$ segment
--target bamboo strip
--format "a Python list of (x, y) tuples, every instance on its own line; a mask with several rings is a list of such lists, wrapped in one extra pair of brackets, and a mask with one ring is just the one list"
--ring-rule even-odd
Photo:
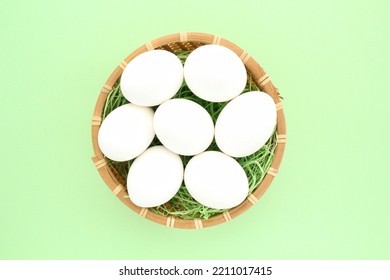
[(272, 176), (276, 176), (278, 171), (278, 169), (272, 167), (271, 166), (267, 172), (267, 174), (268, 174)]
[(96, 162), (95, 163), (96, 168), (99, 169), (107, 165), (107, 163), (104, 159), (100, 159), (102, 160), (99, 160)]
[(281, 102), (279, 102), (274, 105), (276, 105), (276, 109), (277, 111), (282, 110), (283, 110), (283, 103)]
[(101, 124), (102, 120), (103, 119), (99, 116), (93, 116), (92, 119), (92, 126), (96, 126), (95, 125), (99, 126)]
[(112, 87), (108, 85), (104, 85), (101, 91), (101, 92), (105, 93), (109, 93), (112, 89)]
[(181, 32), (180, 35), (180, 42), (187, 42), (188, 40), (187, 36), (187, 32)]
[(278, 136), (277, 143), (280, 144), (285, 144), (286, 142), (286, 134), (279, 134)]
[(195, 228), (198, 229), (202, 229), (203, 227), (202, 220), (200, 219), (194, 219)]
[(150, 50), (154, 50), (154, 48), (152, 42), (147, 42), (145, 45), (147, 50), (150, 51)]
[(245, 66), (245, 64), (246, 64), (251, 57), (246, 51), (243, 51), (243, 52), (240, 57), (240, 58)]
[(139, 213), (140, 216), (145, 218), (148, 212), (148, 209), (146, 208), (141, 208), (141, 211)]
[(122, 60), (118, 66), (123, 70), (124, 70), (128, 63), (124, 60), (123, 61)]
[(214, 36), (213, 42), (212, 43), (216, 45), (220, 45), (221, 43), (222, 38), (218, 36)]
[(223, 213), (223, 215), (224, 217), (227, 222), (232, 220), (232, 218), (229, 212), (230, 211), (227, 211)]
[(172, 227), (173, 229), (175, 222), (175, 218), (171, 216), (167, 218), (166, 225), (168, 227)]
[(249, 202), (253, 204), (257, 203), (258, 199), (254, 194), (250, 194), (247, 198)]
[(123, 188), (123, 185), (122, 184), (118, 184), (113, 191), (114, 194), (117, 195), (118, 195)]

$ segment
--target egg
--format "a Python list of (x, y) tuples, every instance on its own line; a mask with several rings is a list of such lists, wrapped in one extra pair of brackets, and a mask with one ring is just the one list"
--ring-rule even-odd
[(155, 133), (163, 145), (170, 150), (178, 154), (188, 156), (200, 153), (206, 150), (213, 140), (214, 132), (214, 125), (210, 115), (202, 106), (190, 100), (177, 98), (169, 100), (160, 105), (156, 110), (153, 121)]
[(163, 204), (171, 199), (178, 192), (183, 180), (183, 164), (180, 156), (170, 151), (162, 146), (153, 146), (136, 158), (130, 167), (127, 179), (127, 188), (130, 199), (133, 203), (141, 207), (154, 207)]
[(187, 189), (194, 199), (205, 206), (218, 209), (224, 209), (231, 208), (238, 205), (247, 197), (249, 190), (247, 177), (243, 169), (236, 160), (218, 151), (207, 151), (193, 157), (186, 166), (184, 173), (184, 181)]
[(142, 107), (132, 104), (126, 104), (117, 108), (107, 115), (107, 116), (102, 123), (98, 133), (98, 145), (105, 156), (113, 160), (121, 162), (133, 159), (145, 151), (152, 141), (155, 135), (153, 128), (153, 117), (154, 113), (152, 108)]
[(173, 97), (177, 92), (181, 86), (183, 81), (183, 67), (181, 62), (175, 54), (164, 50), (152, 50), (139, 55), (130, 61), (123, 71), (120, 82), (120, 86), (124, 96), (127, 100), (134, 104), (142, 106), (156, 106)]
[(244, 157), (256, 152), (264, 145), (274, 132), (276, 124), (276, 108), (273, 99), (266, 93), (258, 91), (253, 91), (241, 95), (230, 101), (222, 110), (216, 121), (215, 128), (215, 139), (218, 146), (222, 152), (234, 157)]
[(239, 57), (231, 50), (223, 46), (217, 45), (205, 45), (194, 50), (188, 57), (184, 65), (184, 77), (188, 86), (195, 95), (205, 100), (213, 102), (222, 102), (230, 100), (240, 94), (245, 87), (247, 80), (247, 73), (244, 65)]

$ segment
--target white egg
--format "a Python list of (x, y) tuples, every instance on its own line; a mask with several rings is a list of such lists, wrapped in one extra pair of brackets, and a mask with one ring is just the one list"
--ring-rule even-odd
[(125, 68), (122, 74), (120, 82), (120, 86), (124, 96), (128, 100), (132, 103), (142, 106), (153, 106), (158, 105), (174, 96), (182, 85), (183, 79), (183, 67), (181, 62), (175, 54), (164, 50), (153, 50), (141, 54), (134, 58)]
[(165, 147), (174, 152), (183, 155), (194, 155), (205, 151), (212, 142), (214, 134), (214, 125), (210, 115), (202, 106), (192, 101), (185, 99), (172, 99), (165, 102), (158, 107), (154, 116), (154, 129), (158, 138)]
[(244, 157), (256, 152), (264, 145), (273, 133), (276, 125), (276, 108), (273, 99), (266, 93), (258, 91), (254, 91), (240, 95), (228, 103), (223, 109), (218, 117), (215, 127), (215, 136), (216, 142), (221, 151), (233, 157)]
[(245, 67), (240, 58), (231, 50), (225, 47), (217, 45), (205, 45), (194, 50), (188, 57), (184, 66), (184, 77), (188, 86), (195, 95), (205, 100), (213, 102), (220, 102), (227, 101), (239, 95), (245, 87), (247, 80), (247, 75)]
[(125, 161), (133, 159), (145, 151), (152, 141), (155, 135), (153, 128), (153, 117), (154, 113), (151, 108), (142, 107), (132, 104), (126, 104), (117, 108), (107, 115), (102, 124), (99, 130), (98, 137), (98, 144), (104, 155), (109, 158), (116, 161)]
[(220, 152), (214, 151), (207, 151), (205, 152), (193, 157), (188, 163), (185, 169), (184, 176), (184, 181), (187, 189), (194, 199), (200, 203), (208, 207), (220, 209), (224, 209), (231, 208), (238, 205), (247, 197), (249, 190), (247, 177), (243, 169), (236, 160)]
[(163, 204), (171, 199), (177, 192), (182, 184), (183, 176), (183, 165), (180, 156), (170, 151), (162, 146), (155, 146), (148, 149), (142, 154), (134, 160), (129, 170), (127, 181), (127, 188), (130, 199), (135, 204), (141, 207), (154, 207)]

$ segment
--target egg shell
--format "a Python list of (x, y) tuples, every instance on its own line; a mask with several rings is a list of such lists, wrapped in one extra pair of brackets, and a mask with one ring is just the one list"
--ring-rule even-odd
[(107, 116), (102, 123), (98, 133), (98, 145), (105, 156), (115, 161), (125, 161), (133, 159), (145, 151), (152, 141), (155, 135), (153, 128), (153, 117), (154, 113), (151, 108), (142, 107), (132, 104), (126, 104), (117, 108), (107, 115)]
[(188, 86), (195, 95), (205, 100), (213, 102), (222, 102), (230, 100), (240, 94), (245, 87), (247, 80), (247, 73), (244, 65), (239, 57), (231, 50), (223, 46), (215, 45), (205, 45), (194, 50), (188, 57), (184, 65), (184, 77)]
[(158, 138), (165, 147), (174, 152), (179, 154), (188, 156), (200, 153), (206, 150), (213, 140), (214, 134), (214, 125), (210, 115), (202, 106), (190, 100), (177, 98), (169, 100), (160, 105), (155, 112), (153, 123), (154, 123), (154, 129)]
[(205, 152), (193, 157), (186, 166), (184, 174), (184, 181), (187, 189), (194, 199), (205, 206), (218, 209), (225, 209), (234, 207), (241, 203), (247, 196), (249, 191), (248, 180), (244, 170), (243, 169), (236, 160), (218, 151), (207, 151)]
[(183, 81), (183, 67), (181, 62), (175, 54), (164, 50), (153, 50), (141, 54), (131, 60), (124, 70), (121, 77), (120, 84), (121, 89), (125, 98), (134, 104), (142, 106), (156, 106), (173, 97), (177, 92), (181, 86)]
[(215, 127), (215, 136), (216, 142), (221, 151), (233, 157), (244, 157), (254, 153), (262, 147), (273, 134), (276, 124), (277, 117), (275, 104), (271, 96), (266, 93), (258, 91), (253, 91), (241, 95), (230, 101), (223, 109), (218, 117)]
[(183, 180), (183, 164), (180, 156), (170, 151), (162, 146), (155, 146), (148, 149), (142, 154), (134, 160), (129, 170), (127, 181), (127, 188), (130, 199), (133, 203), (141, 207), (154, 207), (163, 204), (171, 199), (178, 192)]

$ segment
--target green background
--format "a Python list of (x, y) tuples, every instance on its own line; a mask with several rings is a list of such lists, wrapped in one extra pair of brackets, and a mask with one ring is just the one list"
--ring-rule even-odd
[[(313, 1), (309, 0), (287, 1), (82, 1), (18, 1), (2, 0), (0, 5), (1, 51), (1, 79), (0, 142), (1, 156), (0, 197), (0, 259), (390, 259), (390, 194), (389, 149), (390, 135), (388, 109), (389, 101), (389, 2), (385, 0), (357, 1)], [(284, 97), (288, 139), (284, 158), (279, 173), (268, 191), (256, 205), (232, 221), (209, 229), (188, 231), (163, 227), (140, 217), (125, 206), (109, 191), (92, 163), (90, 126), (93, 109), (101, 87), (118, 63), (137, 47), (154, 38), (182, 31), (197, 31), (219, 35), (241, 46), (263, 66)]]

